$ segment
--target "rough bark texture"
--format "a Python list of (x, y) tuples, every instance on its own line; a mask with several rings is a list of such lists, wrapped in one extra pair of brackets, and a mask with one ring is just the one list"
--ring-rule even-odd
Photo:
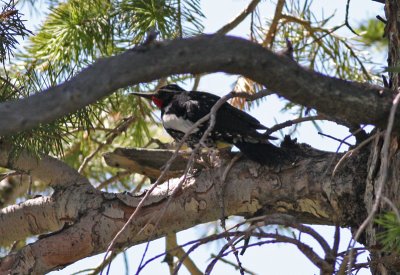
[[(400, 270), (400, 256), (395, 253), (381, 252), (381, 246), (377, 238), (377, 233), (381, 232), (382, 228), (371, 222), (366, 231), (366, 244), (371, 254), (371, 270), (373, 274), (399, 274)], [(385, 5), (385, 10), (387, 21), (385, 29), (385, 36), (389, 41), (388, 67), (396, 67), (400, 65), (400, 8), (399, 1), (395, 0), (388, 0)], [(388, 177), (383, 190), (383, 196), (390, 200), (396, 206), (400, 206), (400, 175), (399, 170), (400, 164), (399, 141), (397, 135), (392, 137), (389, 152), (389, 170)], [(382, 149), (382, 138), (377, 138), (372, 146), (368, 164), (368, 176), (366, 185), (365, 202), (368, 212), (372, 211), (371, 210), (376, 196), (376, 192), (382, 171), (381, 151)], [(397, 93), (399, 86), (399, 72), (390, 72), (389, 77), (391, 89)], [(387, 203), (382, 201), (378, 211), (378, 215), (387, 211), (394, 211)], [(399, 125), (399, 121), (396, 117), (395, 124)]]
[[(288, 213), (296, 216), (297, 221), (303, 223), (338, 224), (342, 226), (353, 226), (362, 221), (365, 210), (363, 202), (364, 186), (366, 179), (366, 154), (354, 155), (338, 171), (336, 175), (332, 176), (332, 165), (339, 158), (337, 154), (318, 151), (306, 146), (292, 146), (290, 148), (292, 161), (272, 167), (261, 166), (256, 163), (243, 159), (235, 163), (231, 169), (224, 184), (220, 181), (226, 168), (226, 164), (213, 168), (204, 168), (186, 182), (168, 207), (158, 226), (154, 227), (158, 218), (163, 212), (169, 197), (178, 181), (171, 181), (156, 188), (137, 217), (117, 242), (117, 247), (126, 247), (191, 227), (196, 224), (212, 221), (222, 217), (221, 200), (225, 202), (225, 215), (241, 215), (249, 217), (256, 215), (272, 213)], [(59, 222), (59, 232), (43, 237), (14, 254), (9, 255), (0, 260), (0, 274), (4, 274), (12, 270), (13, 274), (43, 273), (71, 263), (79, 259), (105, 251), (111, 240), (133, 212), (144, 194), (111, 194), (98, 191), (88, 184), (83, 184), (78, 181), (60, 188), (49, 198), (37, 198), (34, 202), (45, 204), (49, 202), (58, 204), (46, 218), (55, 223)], [(33, 204), (29, 201), (19, 206), (10, 207), (8, 213), (0, 213), (0, 228), (3, 228), (3, 217), (10, 216), (12, 212), (29, 211)], [(1, 233), (3, 242), (24, 237), (24, 232), (19, 232), (20, 236), (5, 230)], [(38, 227), (34, 234), (41, 234), (58, 229), (49, 224)], [(35, 224), (45, 217), (32, 211), (27, 222)], [(12, 164), (5, 162), (6, 158), (3, 153), (0, 165), (13, 168)], [(38, 161), (35, 169), (41, 170), (47, 161)], [(41, 180), (47, 180), (53, 176), (37, 173)], [(57, 167), (56, 174), (66, 168), (60, 163)], [(20, 164), (19, 169), (25, 169)], [(69, 181), (69, 176), (64, 179)]]

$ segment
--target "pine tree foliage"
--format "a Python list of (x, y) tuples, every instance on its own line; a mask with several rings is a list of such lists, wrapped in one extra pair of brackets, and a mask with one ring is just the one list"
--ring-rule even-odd
[[(31, 33), (25, 28), (20, 14), (13, 1), (4, 3), (0, 15), (0, 29), (2, 36), (0, 43), (0, 62), (10, 61), (0, 74), (0, 102), (31, 96), (64, 82), (100, 58), (116, 55), (143, 43), (149, 30), (157, 30), (160, 40), (189, 37), (203, 32), (203, 15), (199, 0), (75, 0), (59, 1), (53, 0), (48, 3), (50, 8), (46, 18), (21, 52), (14, 57), (19, 37), (26, 37)], [(151, 144), (154, 136), (161, 136), (153, 108), (145, 101), (127, 94), (132, 91), (141, 92), (154, 90), (158, 84), (171, 80), (177, 82), (196, 78), (190, 75), (180, 75), (150, 83), (145, 83), (117, 91), (105, 99), (51, 123), (41, 125), (34, 129), (0, 139), (14, 145), (16, 155), (22, 149), (27, 150), (39, 157), (44, 153), (59, 156), (90, 179), (97, 182), (105, 182), (118, 171), (103, 164), (101, 153), (117, 147), (145, 146)], [(285, 50), (289, 41), (293, 48), (292, 59), (311, 70), (336, 77), (354, 81), (376, 83), (380, 80), (370, 69), (371, 61), (363, 51), (366, 47), (379, 43), (383, 24), (375, 20), (371, 20), (359, 27), (359, 31), (363, 33), (362, 39), (354, 40), (343, 37), (338, 33), (345, 28), (345, 24), (335, 25), (330, 23), (336, 14), (322, 17), (312, 12), (313, 1), (287, 0), (273, 35), (269, 35), (274, 18), (265, 18), (257, 9), (251, 14), (250, 39), (277, 52)], [(386, 230), (379, 237), (386, 249), (400, 251), (399, 224), (396, 214), (388, 213), (376, 221)], [(118, 184), (108, 188), (112, 190), (131, 189), (142, 181), (141, 177), (134, 175), (118, 179)], [(239, 90), (255, 93), (265, 88), (246, 78), (240, 77), (234, 85)], [(301, 117), (316, 111), (288, 102), (283, 111), (290, 111)], [(241, 108), (250, 107), (241, 99), (233, 99), (232, 104)], [(124, 130), (113, 137), (118, 126), (127, 121), (131, 121)], [(90, 167), (82, 165), (86, 160), (90, 160)], [(34, 187), (42, 191), (39, 185)]]
[(30, 31), (26, 29), (22, 19), (20, 13), (16, 7), (14, 1), (10, 1), (8, 2), (3, 2), (0, 13), (0, 31), (1, 35), (0, 52), (0, 60), (3, 64), (7, 58), (13, 57), (13, 53), (17, 46), (19, 37), (23, 38), (29, 35)]
[(384, 230), (377, 235), (380, 242), (384, 247), (385, 250), (389, 252), (394, 251), (397, 253), (400, 253), (400, 217), (394, 212), (388, 212), (383, 214), (375, 220), (377, 224), (381, 225)]

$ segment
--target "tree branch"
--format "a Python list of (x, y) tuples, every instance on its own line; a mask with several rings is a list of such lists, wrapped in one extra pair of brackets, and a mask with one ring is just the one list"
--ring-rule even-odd
[[(224, 193), (226, 215), (240, 215), (249, 216), (266, 214), (278, 211), (296, 215), (299, 222), (305, 222), (329, 224), (336, 222), (343, 226), (360, 222), (363, 204), (361, 203), (363, 196), (361, 191), (367, 174), (360, 172), (354, 173), (355, 167), (362, 170), (367, 161), (359, 155), (348, 160), (348, 163), (339, 176), (331, 177), (330, 173), (324, 173), (328, 169), (332, 169), (331, 160), (336, 154), (317, 151), (308, 147), (290, 147), (291, 152), (297, 156), (296, 161), (284, 164), (277, 170), (262, 166), (257, 166), (254, 162), (243, 160), (235, 163), (227, 176)], [(10, 254), (0, 260), (0, 273), (11, 269), (17, 273), (24, 274), (29, 270), (39, 273), (44, 273), (82, 258), (105, 251), (115, 235), (127, 221), (142, 199), (143, 195), (122, 193), (118, 194), (102, 193), (82, 185), (78, 191), (76, 186), (71, 185), (61, 192), (55, 192), (53, 200), (68, 209), (69, 216), (75, 219), (69, 227), (26, 246), (15, 254)], [(222, 175), (226, 168), (222, 166), (201, 171), (194, 177), (190, 177), (171, 202), (168, 208), (164, 209), (178, 182), (171, 181), (156, 187), (144, 204), (141, 211), (116, 242), (116, 249), (148, 241), (172, 232), (183, 230), (197, 224), (220, 219), (219, 199), (215, 195)], [(160, 213), (165, 213), (156, 228), (154, 217), (158, 217)], [(353, 196), (358, 193), (359, 199)], [(338, 219), (333, 221), (333, 216)], [(7, 230), (4, 234), (10, 234)]]
[(27, 237), (32, 236), (46, 232), (59, 230), (65, 222), (59, 220), (56, 214), (54, 202), (50, 197), (38, 197), (17, 205), (13, 205), (5, 208), (0, 211), (0, 246), (8, 245), (17, 240), (22, 240)]
[(27, 173), (31, 176), (44, 182), (55, 188), (57, 187), (64, 188), (72, 183), (79, 184), (89, 184), (89, 181), (74, 169), (58, 159), (48, 156), (36, 157), (26, 152), (21, 152), (16, 156), (11, 147), (0, 143), (0, 167), (3, 167), (18, 171), (23, 171)]
[[(166, 163), (174, 154), (175, 150), (155, 149), (131, 148), (117, 148), (112, 152), (108, 152), (103, 155), (106, 164), (112, 167), (117, 167), (126, 169), (134, 173), (138, 173), (146, 176), (153, 180), (157, 179), (161, 174), (163, 167)], [(171, 165), (170, 169), (167, 172), (163, 180), (179, 177), (185, 169), (189, 154), (182, 152)], [(194, 164), (194, 168), (200, 168), (200, 165)]]
[[(0, 104), (0, 135), (6, 135), (33, 128), (40, 123), (47, 123), (86, 106), (123, 87), (149, 81), (174, 74), (187, 73), (197, 74), (205, 72), (217, 72), (221, 71), (233, 74), (240, 74), (268, 87), (293, 102), (316, 109), (321, 113), (333, 118), (353, 124), (372, 124), (384, 128), (390, 110), (393, 93), (386, 89), (366, 84), (354, 83), (326, 76), (307, 70), (285, 57), (277, 55), (259, 45), (240, 38), (216, 35), (177, 40), (143, 46), (128, 51), (120, 55), (99, 60), (70, 80), (62, 84), (25, 99)], [(400, 133), (400, 124), (394, 127), (394, 132)], [(399, 114), (395, 115), (399, 120)]]
[(216, 34), (225, 34), (232, 30), (236, 27), (251, 13), (252, 13), (260, 2), (262, 0), (252, 0), (246, 8), (236, 17), (230, 22), (217, 31)]
[(274, 16), (271, 23), (268, 31), (264, 40), (262, 44), (265, 48), (266, 47), (272, 48), (273, 41), (276, 33), (279, 21), (281, 19), (282, 15), (283, 7), (284, 9), (285, 0), (278, 0), (278, 1), (276, 5)]

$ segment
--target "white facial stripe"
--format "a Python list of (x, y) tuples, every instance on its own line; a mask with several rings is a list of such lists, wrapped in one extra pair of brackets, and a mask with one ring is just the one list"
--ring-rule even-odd
[[(169, 129), (176, 130), (185, 133), (187, 133), (193, 125), (193, 123), (188, 120), (183, 119), (182, 117), (178, 117), (174, 114), (164, 114), (162, 118), (164, 128)], [(190, 133), (192, 133), (196, 132), (200, 129), (196, 128)]]
[(169, 105), (165, 107), (164, 112), (165, 113), (167, 113), (171, 107), (172, 105), (172, 103), (169, 104)]

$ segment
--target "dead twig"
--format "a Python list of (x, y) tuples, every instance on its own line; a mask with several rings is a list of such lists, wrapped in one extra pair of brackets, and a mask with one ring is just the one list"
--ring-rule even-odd
[(133, 173), (130, 171), (119, 171), (113, 176), (106, 180), (101, 183), (95, 188), (98, 190), (100, 190), (110, 184), (119, 180), (120, 179), (129, 175)]
[[(215, 34), (224, 35), (226, 34), (235, 28), (246, 19), (248, 15), (253, 13), (257, 6), (261, 1), (262, 0), (252, 0), (244, 10), (237, 16), (231, 21), (225, 25), (215, 32)], [(195, 75), (194, 82), (192, 89), (193, 90), (197, 90), (200, 82), (201, 77), (205, 76), (207, 74), (205, 73), (201, 73), (203, 74), (199, 74)]]
[(335, 174), (338, 169), (344, 161), (346, 159), (351, 156), (362, 148), (378, 136), (382, 134), (379, 132), (371, 136), (362, 142), (355, 148), (346, 152), (340, 159), (335, 166), (332, 173), (332, 176), (335, 176)]
[(279, 21), (282, 17), (282, 13), (285, 2), (285, 0), (278, 0), (277, 4), (276, 5), (274, 16), (270, 25), (269, 29), (263, 42), (262, 41), (262, 46), (272, 48), (273, 42), (278, 25)]
[(350, 1), (352, 0), (347, 0), (346, 8), (345, 23), (345, 24), (350, 31), (354, 34), (358, 36), (360, 35), (350, 26), (349, 19), (349, 13)]
[(278, 131), (284, 128), (292, 126), (292, 125), (297, 124), (308, 121), (323, 120), (325, 119), (324, 116), (320, 115), (314, 115), (316, 116), (300, 117), (292, 120), (288, 120), (282, 123), (277, 124), (267, 130), (265, 134), (268, 135), (269, 135), (274, 132)]
[(126, 118), (110, 132), (108, 137), (105, 142), (100, 144), (97, 148), (96, 150), (95, 150), (87, 156), (85, 158), (82, 163), (78, 169), (78, 173), (82, 173), (83, 170), (94, 156), (103, 148), (113, 142), (113, 140), (126, 130), (129, 126), (131, 124), (137, 119), (131, 115), (130, 117)]
[(392, 209), (396, 216), (399, 223), (400, 223), (400, 212), (398, 208), (391, 200), (384, 196), (382, 198), (384, 202), (386, 202)]
[[(230, 162), (226, 168), (225, 169), (221, 178), (220, 186), (219, 190), (222, 192), (217, 192), (217, 195), (219, 195), (219, 198), (221, 210), (221, 225), (224, 231), (226, 231), (225, 214), (225, 202), (224, 198), (225, 188), (225, 184), (226, 178), (229, 172), (234, 164), (241, 156), (241, 154), (237, 154)], [(226, 240), (231, 244), (230, 246), (234, 254), (238, 268), (241, 274), (242, 275), (244, 275), (245, 271), (245, 270), (239, 258), (239, 254), (237, 249), (235, 247), (230, 237), (228, 236), (227, 235)]]
[(254, 11), (257, 6), (261, 1), (262, 0), (252, 0), (249, 4), (240, 14), (227, 24), (225, 25), (216, 32), (216, 34), (225, 34), (232, 30), (236, 27), (250, 14)]
[(328, 134), (322, 133), (323, 132), (318, 132), (319, 135), (330, 138), (330, 139), (340, 142), (342, 144), (346, 144), (347, 146), (351, 146), (353, 145), (349, 143), (344, 141), (344, 139), (340, 139), (335, 137)]
[[(167, 256), (169, 254), (179, 259), (180, 260), (185, 254), (186, 253), (182, 247), (178, 245), (176, 236), (176, 232), (172, 234), (168, 234), (166, 237), (166, 252)], [(199, 275), (203, 274), (190, 257), (186, 257), (183, 261), (183, 264), (192, 275)], [(174, 271), (173, 264), (172, 267), (171, 274), (173, 274), (173, 269)]]
[[(229, 265), (233, 267), (237, 270), (239, 270), (240, 267), (236, 264), (233, 262), (227, 260), (223, 258), (219, 258), (220, 261)], [(252, 271), (248, 270), (250, 269), (244, 268), (242, 267), (244, 272), (251, 275), (256, 275), (256, 273)], [(215, 254), (211, 254), (211, 257), (214, 258), (217, 256)]]

